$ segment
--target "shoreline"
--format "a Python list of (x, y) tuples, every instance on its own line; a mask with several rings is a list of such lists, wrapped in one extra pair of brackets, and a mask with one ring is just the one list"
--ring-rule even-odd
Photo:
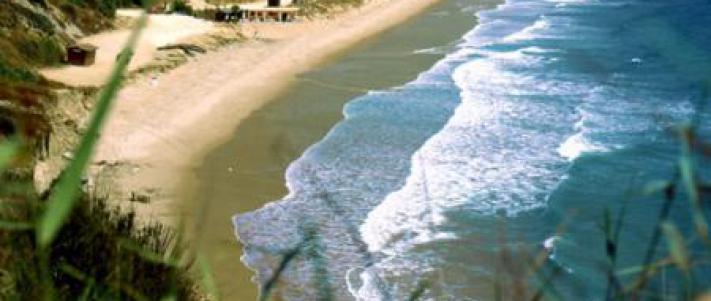
[[(231, 139), (234, 131), (243, 120), (278, 96), (295, 83), (298, 75), (319, 67), (362, 42), (402, 23), (423, 12), (441, 0), (372, 0), (363, 6), (340, 13), (331, 18), (306, 21), (289, 24), (243, 24), (243, 34), (252, 39), (212, 51), (158, 76), (158, 86), (154, 82), (136, 81), (129, 83), (120, 93), (102, 135), (112, 139), (101, 139), (95, 157), (91, 175), (121, 201), (119, 205), (133, 208), (141, 221), (155, 220), (180, 227), (188, 214), (203, 216), (194, 218), (197, 222), (185, 231), (197, 250), (205, 243), (198, 228), (208, 209), (204, 208), (191, 213), (185, 208), (203, 202), (197, 198), (198, 176), (195, 171), (201, 166), (208, 153)], [(230, 241), (223, 242), (233, 246), (235, 253), (239, 252), (237, 240), (229, 230)], [(251, 284), (252, 292), (237, 293), (241, 296), (256, 296), (256, 285)], [(139, 197), (148, 196), (149, 202), (133, 201), (134, 191)], [(237, 265), (241, 265), (236, 255), (230, 254)], [(218, 282), (229, 280), (217, 277)], [(229, 218), (224, 223), (231, 226)], [(228, 292), (226, 296), (236, 296)]]
[(130, 202), (141, 219), (156, 218), (160, 221), (175, 224), (175, 206), (181, 206), (181, 199), (193, 199), (195, 190), (193, 170), (200, 166), (204, 155), (229, 139), (233, 131), (245, 117), (265, 104), (294, 82), (297, 75), (318, 66), (363, 40), (382, 32), (413, 17), (440, 0), (371, 0), (362, 6), (339, 13), (332, 17), (283, 24), (269, 23), (243, 24), (243, 32), (253, 37), (246, 42), (225, 46), (158, 76), (156, 82), (137, 81), (124, 87), (118, 95), (113, 111), (101, 135), (112, 139), (101, 139), (93, 162), (102, 162), (104, 166), (121, 166), (126, 168), (110, 171), (111, 179), (121, 191), (117, 193), (126, 199), (132, 191), (151, 196), (149, 204)]
[[(238, 300), (247, 300), (256, 298), (255, 285), (250, 279), (255, 273), (235, 259), (242, 254), (242, 242), (235, 242), (231, 220), (233, 215), (256, 210), (282, 198), (288, 193), (285, 176), (286, 169), (309, 147), (323, 138), (343, 117), (344, 104), (369, 91), (389, 90), (411, 81), (444, 57), (463, 35), (477, 23), (470, 10), (460, 10), (459, 1), (443, 1), (428, 8), (426, 12), (372, 39), (367, 40), (330, 62), (298, 76), (295, 83), (280, 95), (242, 121), (229, 141), (210, 152), (199, 169), (196, 178), (199, 182), (198, 193), (202, 202), (207, 202), (208, 210), (195, 203), (187, 212), (205, 210), (206, 222), (201, 229), (201, 238), (207, 242), (207, 253), (217, 262), (215, 271), (218, 281), (228, 281), (230, 295), (240, 294)], [(475, 3), (477, 10), (491, 7), (496, 2), (483, 1)]]

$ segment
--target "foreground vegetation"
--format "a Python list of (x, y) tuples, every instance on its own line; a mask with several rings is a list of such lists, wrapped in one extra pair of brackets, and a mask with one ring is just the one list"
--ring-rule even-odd
[(187, 265), (180, 262), (187, 259), (182, 252), (183, 248), (172, 231), (159, 224), (139, 226), (132, 212), (123, 212), (116, 208), (110, 208), (103, 199), (94, 198), (84, 194), (77, 201), (77, 205), (56, 236), (56, 241), (45, 250), (36, 242), (37, 238), (33, 231), (31, 222), (39, 218), (44, 200), (34, 200), (26, 195), (3, 203), (2, 214), (5, 228), (0, 233), (0, 267), (3, 278), (0, 284), (0, 300), (40, 300), (47, 298), (62, 300), (157, 300), (167, 297), (179, 300), (197, 300), (199, 296), (189, 274)]
[[(133, 212), (123, 212), (107, 205), (107, 201), (82, 189), (82, 175), (87, 166), (101, 127), (120, 84), (122, 76), (131, 58), (130, 52), (147, 18), (143, 17), (119, 59), (110, 80), (100, 93), (93, 117), (68, 167), (45, 195), (37, 195), (33, 189), (32, 174), (36, 136), (26, 134), (33, 131), (21, 117), (2, 121), (3, 130), (0, 134), (0, 236), (0, 300), (93, 300), (116, 299), (139, 300), (196, 300), (201, 298), (189, 273), (192, 262), (178, 236), (172, 231), (158, 224), (138, 225)], [(41, 80), (33, 82), (26, 78), (12, 79), (15, 85), (31, 91), (30, 83), (43, 84)], [(21, 95), (14, 100), (23, 101)], [(40, 111), (37, 119), (43, 118)]]

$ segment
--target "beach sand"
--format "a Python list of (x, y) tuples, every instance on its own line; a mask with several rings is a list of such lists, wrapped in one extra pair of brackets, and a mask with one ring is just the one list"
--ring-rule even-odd
[[(66, 66), (59, 68), (46, 68), (40, 71), (43, 76), (51, 80), (63, 83), (70, 86), (89, 87), (97, 87), (105, 83), (116, 62), (116, 58), (122, 49), (126, 40), (131, 33), (131, 28), (121, 28), (82, 38), (77, 42), (90, 44), (98, 47), (95, 62), (90, 66)], [(141, 35), (136, 47), (128, 70), (133, 71), (152, 62), (157, 52), (156, 48), (185, 40), (192, 37), (208, 33), (215, 28), (213, 23), (191, 17), (179, 15), (150, 15), (147, 25)], [(140, 15), (141, 11), (137, 9), (119, 9), (116, 17), (136, 18)]]
[[(333, 125), (341, 119), (344, 103), (368, 91), (394, 87), (410, 81), (441, 58), (460, 37), (476, 24), (471, 11), (457, 14), (442, 14), (443, 11), (455, 11), (453, 2), (444, 1), (431, 8), (428, 12), (374, 38), (365, 41), (330, 62), (298, 76), (293, 84), (264, 106), (240, 122), (230, 141), (210, 152), (199, 169), (195, 179), (199, 184), (196, 201), (186, 203), (186, 212), (202, 212), (199, 216), (188, 216), (191, 220), (205, 219), (199, 232), (205, 244), (207, 253), (212, 260), (220, 287), (228, 300), (253, 300), (256, 295), (255, 286), (249, 282), (252, 273), (237, 261), (240, 251), (234, 239), (231, 218), (234, 214), (254, 210), (269, 202), (282, 198), (287, 192), (284, 175), (289, 164), (300, 156), (306, 148), (321, 139)], [(494, 6), (495, 1), (478, 1), (482, 8)]]
[[(204, 197), (195, 194), (198, 180), (195, 170), (201, 166), (204, 155), (231, 138), (234, 130), (245, 118), (281, 93), (295, 82), (297, 75), (317, 67), (363, 41), (409, 19), (437, 2), (439, 0), (371, 0), (361, 7), (331, 17), (286, 24), (272, 23), (246, 24), (242, 29), (250, 41), (225, 47), (203, 55), (151, 80), (133, 82), (120, 92), (111, 115), (104, 129), (94, 160), (105, 166), (119, 165), (129, 167), (115, 174), (116, 190), (145, 192), (151, 196), (150, 203), (132, 203), (140, 217), (147, 219), (152, 218), (175, 224), (181, 212), (190, 212), (191, 225), (197, 224), (205, 228), (193, 229), (196, 244), (213, 242), (201, 235), (205, 231), (213, 231), (203, 221), (210, 218), (210, 206), (200, 200)], [(237, 260), (238, 249), (228, 217), (224, 222), (223, 242), (234, 247), (234, 258), (212, 258), (213, 253), (207, 252), (215, 269), (219, 286), (227, 300), (250, 300), (255, 296), (253, 287), (248, 288), (231, 282), (239, 267)], [(201, 204), (198, 211), (187, 210), (196, 204)]]
[(231, 137), (232, 132), (239, 122), (291, 84), (297, 74), (304, 72), (369, 37), (401, 22), (430, 6), (438, 0), (372, 0), (363, 6), (332, 17), (294, 23), (265, 23), (245, 24), (242, 29), (249, 41), (229, 46), (203, 55), (151, 80), (137, 81), (121, 90), (112, 113), (102, 133), (102, 138), (93, 161), (125, 164), (132, 167), (128, 174), (118, 178), (120, 190), (154, 191), (159, 187), (160, 193), (154, 193), (149, 205), (135, 204), (140, 216), (150, 216), (165, 220), (174, 216), (175, 199), (183, 198), (192, 188), (193, 179), (182, 178), (201, 165), (202, 156)]

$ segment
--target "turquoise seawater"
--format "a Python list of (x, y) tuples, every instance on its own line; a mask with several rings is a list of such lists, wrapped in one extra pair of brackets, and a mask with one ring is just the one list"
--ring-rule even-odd
[[(258, 271), (260, 284), (270, 279), (286, 252), (304, 247), (281, 275), (280, 294), (288, 300), (311, 300), (328, 289), (336, 299), (404, 300), (423, 283), (425, 300), (492, 300), (496, 280), (514, 273), (524, 255), (513, 251), (506, 260), (507, 250), (549, 251), (543, 270), (561, 270), (553, 286), (569, 300), (603, 300), (608, 268), (602, 225), (606, 209), (616, 216), (625, 205), (627, 215), (620, 231), (620, 256), (614, 268), (619, 271), (642, 263), (664, 195), (642, 193), (651, 182), (675, 179), (680, 143), (673, 128), (693, 121), (703, 139), (709, 128), (706, 86), (711, 70), (711, 3), (704, 0), (647, 1), (633, 0), (510, 0), (491, 10), (471, 13), (480, 23), (457, 42), (456, 46), (420, 50), (447, 52), (446, 57), (407, 85), (371, 92), (348, 103), (344, 109), (344, 119), (289, 167), (286, 178), (290, 194), (258, 210), (234, 217), (237, 232), (245, 247), (244, 262)], [(681, 200), (672, 208), (671, 217), (683, 232), (692, 232), (687, 203)], [(670, 281), (656, 279), (650, 284), (675, 294), (674, 272), (669, 272)], [(697, 285), (701, 288), (709, 282), (708, 270), (698, 270)], [(471, 10), (475, 4), (465, 0), (450, 0), (458, 3), (458, 9)], [(703, 168), (706, 159), (697, 158)]]

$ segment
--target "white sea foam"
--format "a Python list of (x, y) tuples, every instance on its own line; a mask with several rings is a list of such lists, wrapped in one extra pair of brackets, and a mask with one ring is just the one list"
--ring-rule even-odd
[[(612, 82), (621, 87), (628, 87), (617, 78), (592, 78), (572, 67), (570, 51), (565, 51), (565, 38), (576, 40), (589, 35), (563, 36), (575, 23), (553, 12), (535, 10), (540, 4), (552, 8), (554, 4), (543, 1), (510, 1), (499, 8), (506, 10), (498, 16), (494, 13), (480, 13), (481, 25), (468, 34), (453, 53), (405, 87), (387, 91), (373, 92), (363, 99), (350, 102), (345, 110), (346, 120), (292, 165), (287, 173), (290, 194), (282, 201), (236, 219), (246, 246), (244, 261), (264, 275), (271, 275), (277, 255), (261, 250), (287, 250), (298, 244), (300, 237), (294, 226), (304, 220), (320, 222), (330, 278), (335, 286), (346, 283), (346, 291), (360, 300), (404, 300), (424, 273), (436, 274), (440, 264), (451, 278), (431, 282), (435, 285), (471, 288), (474, 282), (467, 276), (490, 273), (485, 263), (476, 268), (467, 257), (451, 249), (489, 247), (486, 243), (477, 246), (473, 235), (486, 235), (470, 225), (496, 214), (513, 216), (545, 205), (549, 194), (565, 177), (568, 161), (585, 153), (615, 149), (622, 139), (613, 134), (633, 135), (659, 125), (650, 121), (649, 115), (660, 113), (663, 118), (678, 110), (676, 106), (650, 105), (649, 101), (659, 104), (654, 98), (588, 86), (590, 82)], [(309, 289), (309, 259), (300, 258), (283, 274), (290, 288)], [(374, 260), (357, 259), (362, 246), (353, 242), (342, 218), (356, 226), (366, 217), (358, 229)], [(430, 111), (444, 107), (448, 109), (436, 117), (435, 127), (416, 128), (417, 139), (400, 139), (399, 135), (430, 120)], [(459, 88), (461, 103), (442, 130), (430, 137), (456, 104), (450, 74)], [(467, 300), (465, 295), (443, 290), (441, 295), (427, 291), (436, 300)], [(535, 43), (539, 37), (559, 37), (562, 43)], [(481, 271), (451, 271), (462, 265), (456, 260), (467, 260), (467, 266)], [(550, 240), (546, 245), (555, 252), (562, 240)], [(348, 213), (334, 219), (333, 207)], [(650, 57), (640, 68), (654, 65)], [(591, 59), (584, 66), (597, 67)], [(616, 58), (632, 58), (634, 54)]]
[(555, 245), (558, 240), (560, 240), (560, 236), (555, 235), (550, 237), (545, 240), (544, 241), (542, 244), (545, 250), (551, 253), (555, 252), (554, 251)]
[(414, 54), (432, 54), (437, 55), (446, 54), (450, 52), (451, 51), (451, 47), (444, 46), (438, 46), (436, 47), (432, 47), (428, 48), (420, 49), (413, 51)]
[(600, 152), (607, 151), (608, 149), (602, 146), (596, 145), (585, 138), (584, 133), (577, 133), (565, 140), (565, 142), (560, 145), (557, 150), (560, 155), (565, 158), (572, 161), (580, 156), (585, 153)]
[[(549, 19), (539, 14), (530, 16), (538, 19), (527, 26), (518, 23), (510, 24), (495, 18), (486, 20), (466, 36), (459, 50), (447, 58), (456, 58), (466, 62), (457, 68), (452, 76), (460, 90), (462, 102), (443, 129), (427, 141), (411, 158), (410, 174), (401, 188), (388, 194), (380, 204), (370, 212), (360, 228), (361, 237), (371, 251), (386, 254), (387, 258), (360, 274), (357, 286), (352, 287), (351, 293), (360, 300), (379, 300), (380, 276), (411, 277), (408, 267), (427, 268), (432, 263), (411, 258), (415, 247), (435, 242), (461, 239), (457, 232), (449, 231), (452, 221), (447, 217), (454, 212), (513, 215), (544, 206), (548, 195), (564, 176), (564, 162), (556, 148), (569, 137), (570, 128), (566, 126), (577, 122), (575, 131), (583, 131), (584, 124), (579, 116), (565, 102), (577, 103), (591, 90), (588, 86), (550, 72), (538, 73), (534, 70), (546, 70), (544, 65), (556, 62), (558, 50), (533, 45), (514, 50), (500, 51), (495, 46), (501, 43), (521, 43), (550, 34), (551, 24)], [(526, 9), (529, 15), (536, 11), (525, 5), (521, 8), (508, 3), (498, 8), (515, 10)], [(555, 98), (555, 102), (536, 101), (537, 97)]]
[(542, 242), (542, 245), (548, 254), (548, 259), (552, 262), (560, 267), (568, 273), (574, 273), (573, 269), (564, 264), (558, 255), (557, 251), (560, 247), (561, 244), (565, 241), (564, 238), (558, 235), (553, 236), (549, 237)]
[[(360, 228), (361, 236), (370, 251), (384, 254), (385, 258), (361, 272), (351, 292), (361, 300), (380, 300), (377, 289), (382, 282), (402, 282), (417, 278), (411, 269), (425, 269), (438, 265), (418, 258), (424, 250), (436, 250), (427, 258), (452, 256), (450, 248), (444, 256), (438, 248), (466, 245), (480, 232), (461, 220), (487, 220), (490, 215), (499, 214), (513, 216), (545, 205), (549, 195), (566, 176), (570, 162), (585, 154), (616, 151), (630, 146), (659, 139), (664, 127), (688, 116), (693, 111), (686, 100), (669, 101), (669, 96), (678, 97), (655, 85), (643, 86), (654, 81), (647, 77), (628, 79), (626, 71), (606, 74), (610, 65), (596, 60), (606, 58), (605, 48), (614, 49), (615, 45), (575, 43), (599, 33), (588, 24), (575, 24), (575, 18), (516, 7), (516, 1), (508, 1), (507, 8), (529, 12), (534, 20), (511, 23), (491, 19), (467, 35), (458, 55), (466, 62), (457, 68), (452, 77), (461, 91), (461, 104), (441, 131), (431, 137), (410, 159), (410, 172), (403, 186), (387, 195), (380, 204), (370, 212)], [(569, 273), (574, 272), (565, 256), (565, 239), (554, 236), (541, 242), (550, 253), (550, 260)], [(581, 59), (575, 51), (565, 51), (565, 45), (590, 50), (591, 56)], [(587, 1), (550, 1), (547, 6), (581, 4)], [(640, 59), (631, 61), (640, 68), (652, 66), (655, 62)], [(444, 264), (452, 269), (456, 264), (447, 257)], [(561, 39), (563, 43), (552, 43), (547, 37)], [(497, 32), (507, 33), (494, 40)], [(550, 16), (534, 19), (546, 13)], [(546, 48), (560, 46), (561, 50)]]
[(544, 31), (550, 27), (550, 23), (545, 16), (541, 16), (536, 22), (520, 31), (515, 33), (508, 36), (503, 39), (504, 42), (515, 42), (532, 39), (537, 37), (543, 31)]
[(542, 80), (535, 76), (509, 70), (545, 64), (545, 60), (536, 55), (546, 51), (541, 48), (524, 48), (509, 52), (495, 52), (481, 51), (475, 54), (484, 57), (468, 62), (458, 68), (452, 77), (461, 89), (462, 103), (442, 131), (431, 138), (412, 157), (410, 175), (401, 189), (388, 195), (380, 205), (370, 212), (361, 229), (362, 237), (372, 251), (395, 254), (413, 246), (437, 240), (456, 239), (456, 235), (436, 229), (447, 223), (446, 212), (461, 207), (485, 214), (500, 212), (511, 214), (543, 206), (545, 199), (541, 197), (553, 187), (560, 177), (559, 172), (551, 168), (558, 159), (553, 150), (565, 137), (560, 134), (545, 134), (531, 128), (529, 122), (533, 120), (544, 128), (557, 121), (548, 115), (559, 115), (556, 108), (543, 103), (522, 103), (515, 101), (517, 95), (565, 95), (578, 92), (583, 88), (562, 81)]
[(577, 4), (593, 2), (590, 0), (547, 0), (545, 1), (554, 3), (563, 4)]

